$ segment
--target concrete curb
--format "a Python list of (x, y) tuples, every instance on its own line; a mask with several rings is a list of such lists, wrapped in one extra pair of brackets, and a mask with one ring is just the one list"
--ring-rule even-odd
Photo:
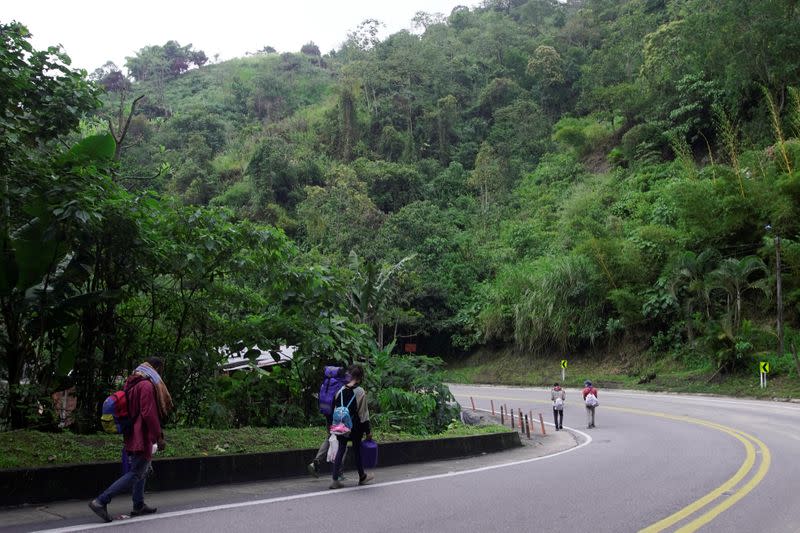
[[(147, 491), (162, 491), (228, 483), (244, 482), (307, 475), (307, 465), (316, 453), (317, 449), (298, 449), (276, 452), (154, 460), (154, 474), (148, 477)], [(120, 465), (116, 462), (105, 462), (24, 469), (0, 470), (0, 506), (6, 506), (39, 503), (78, 498), (90, 499), (100, 493), (120, 475)], [(457, 458), (501, 451), (521, 446), (519, 434), (514, 432), (379, 444), (379, 467)], [(352, 454), (348, 453), (348, 463), (352, 461)]]

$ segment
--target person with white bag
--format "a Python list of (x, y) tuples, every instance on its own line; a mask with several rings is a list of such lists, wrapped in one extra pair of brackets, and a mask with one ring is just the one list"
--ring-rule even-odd
[[(319, 402), (320, 412), (326, 419), (326, 428), (330, 428), (332, 421), (332, 414), (334, 409), (333, 400), (336, 393), (351, 380), (343, 367), (326, 366), (324, 370), (324, 377), (319, 394)], [(318, 478), (323, 461), (327, 460), (330, 463), (334, 463), (336, 451), (331, 456), (330, 447), (331, 443), (338, 442), (328, 431), (328, 436), (322, 443), (313, 461), (307, 465), (307, 470), (311, 476)], [(343, 469), (344, 458), (343, 457), (342, 465), (337, 477), (341, 480), (345, 480)]]
[(557, 431), (563, 429), (563, 411), (566, 398), (565, 390), (560, 387), (559, 383), (556, 382), (551, 390), (551, 400), (552, 402), (555, 426)]
[(589, 379), (584, 382), (585, 387), (582, 391), (582, 395), (585, 403), (587, 419), (587, 429), (595, 428), (595, 410), (599, 403), (597, 398), (598, 392)]

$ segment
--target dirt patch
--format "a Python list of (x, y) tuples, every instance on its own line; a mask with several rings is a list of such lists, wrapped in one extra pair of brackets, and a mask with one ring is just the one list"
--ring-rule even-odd
[(582, 161), (589, 172), (593, 174), (604, 174), (610, 171), (612, 167), (606, 156), (606, 151), (605, 148), (602, 152), (598, 151), (592, 153), (585, 157)]

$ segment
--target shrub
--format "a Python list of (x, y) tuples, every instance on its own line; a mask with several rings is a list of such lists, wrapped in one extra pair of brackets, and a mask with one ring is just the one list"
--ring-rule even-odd
[(442, 375), (443, 361), (439, 358), (423, 356), (403, 356), (391, 355), (392, 345), (377, 354), (367, 373), (367, 389), (376, 393), (370, 396), (377, 409), (375, 419), (377, 424), (394, 426), (398, 429), (417, 434), (437, 433), (443, 431), (453, 419), (457, 418), (460, 410), (447, 386), (442, 383)]
[(597, 120), (589, 117), (579, 118), (565, 117), (558, 121), (553, 128), (553, 139), (562, 144), (573, 148), (579, 156), (585, 156), (594, 151), (601, 145), (605, 143), (613, 132), (609, 124)]
[(666, 142), (663, 136), (662, 129), (659, 125), (653, 123), (637, 124), (626, 132), (622, 137), (620, 145), (620, 149), (625, 160), (630, 163), (635, 162), (644, 163), (659, 159), (660, 154)]

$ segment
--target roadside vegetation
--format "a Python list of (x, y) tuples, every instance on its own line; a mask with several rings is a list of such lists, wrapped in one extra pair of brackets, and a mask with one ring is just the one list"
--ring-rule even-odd
[[(337, 50), (321, 51), (311, 40), (297, 52), (278, 53), (269, 44), (238, 59), (218, 63), (190, 45), (146, 43), (122, 65), (104, 64), (91, 73), (72, 68), (66, 50), (35, 50), (23, 22), (0, 22), (0, 428), (58, 428), (51, 393), (74, 388), (77, 401), (69, 431), (86, 434), (97, 431), (99, 406), (131, 368), (148, 356), (161, 355), (177, 409), (167, 423), (172, 428), (308, 427), (320, 425), (315, 398), (325, 364), (364, 363), (372, 411), (387, 424), (419, 435), (440, 433), (458, 414), (441, 374), (444, 356), (467, 380), (514, 380), (533, 360), (558, 362), (564, 354), (610, 382), (628, 383), (655, 374), (644, 386), (738, 389), (754, 377), (758, 360), (772, 363), (771, 383), (794, 396), (800, 340), (800, 91), (800, 4), (793, 0), (755, 2), (744, 0), (486, 0), (474, 8), (458, 6), (449, 14), (416, 13), (411, 28), (378, 40), (380, 22), (369, 19), (350, 32)], [(274, 370), (221, 374), (226, 348), (255, 357), (254, 345), (277, 354), (281, 346), (297, 346), (293, 361)], [(507, 354), (488, 364), (468, 357), (486, 348)], [(531, 369), (524, 381), (551, 380)]]
[(667, 359), (643, 360), (632, 362), (610, 357), (603, 359), (569, 358), (566, 378), (562, 383), (560, 360), (552, 358), (534, 358), (516, 355), (483, 351), (447, 367), (443, 377), (448, 383), (551, 387), (555, 381), (570, 388), (582, 388), (585, 379), (591, 379), (596, 386), (602, 389), (620, 389), (665, 392), (709, 394), (753, 398), (783, 400), (800, 398), (800, 380), (795, 369), (771, 371), (766, 389), (760, 389), (758, 368), (754, 367), (749, 373), (720, 376), (711, 365), (692, 366), (681, 362)]
[[(326, 432), (322, 426), (301, 428), (277, 427), (245, 427), (234, 430), (218, 430), (199, 428), (176, 428), (168, 431), (168, 448), (157, 454), (155, 458), (168, 458), (270, 452), (297, 449), (317, 449), (326, 436)], [(26, 430), (0, 434), (0, 469), (11, 468), (25, 468), (52, 465), (88, 463), (109, 461), (120, 462), (121, 445), (119, 436), (99, 433), (88, 435), (82, 435), (69, 432), (54, 433)], [(374, 437), (379, 443), (477, 435), (511, 431), (500, 425), (482, 425), (468, 426), (454, 421), (440, 433), (421, 436), (390, 428), (375, 430)], [(309, 453), (309, 460), (315, 454)]]

